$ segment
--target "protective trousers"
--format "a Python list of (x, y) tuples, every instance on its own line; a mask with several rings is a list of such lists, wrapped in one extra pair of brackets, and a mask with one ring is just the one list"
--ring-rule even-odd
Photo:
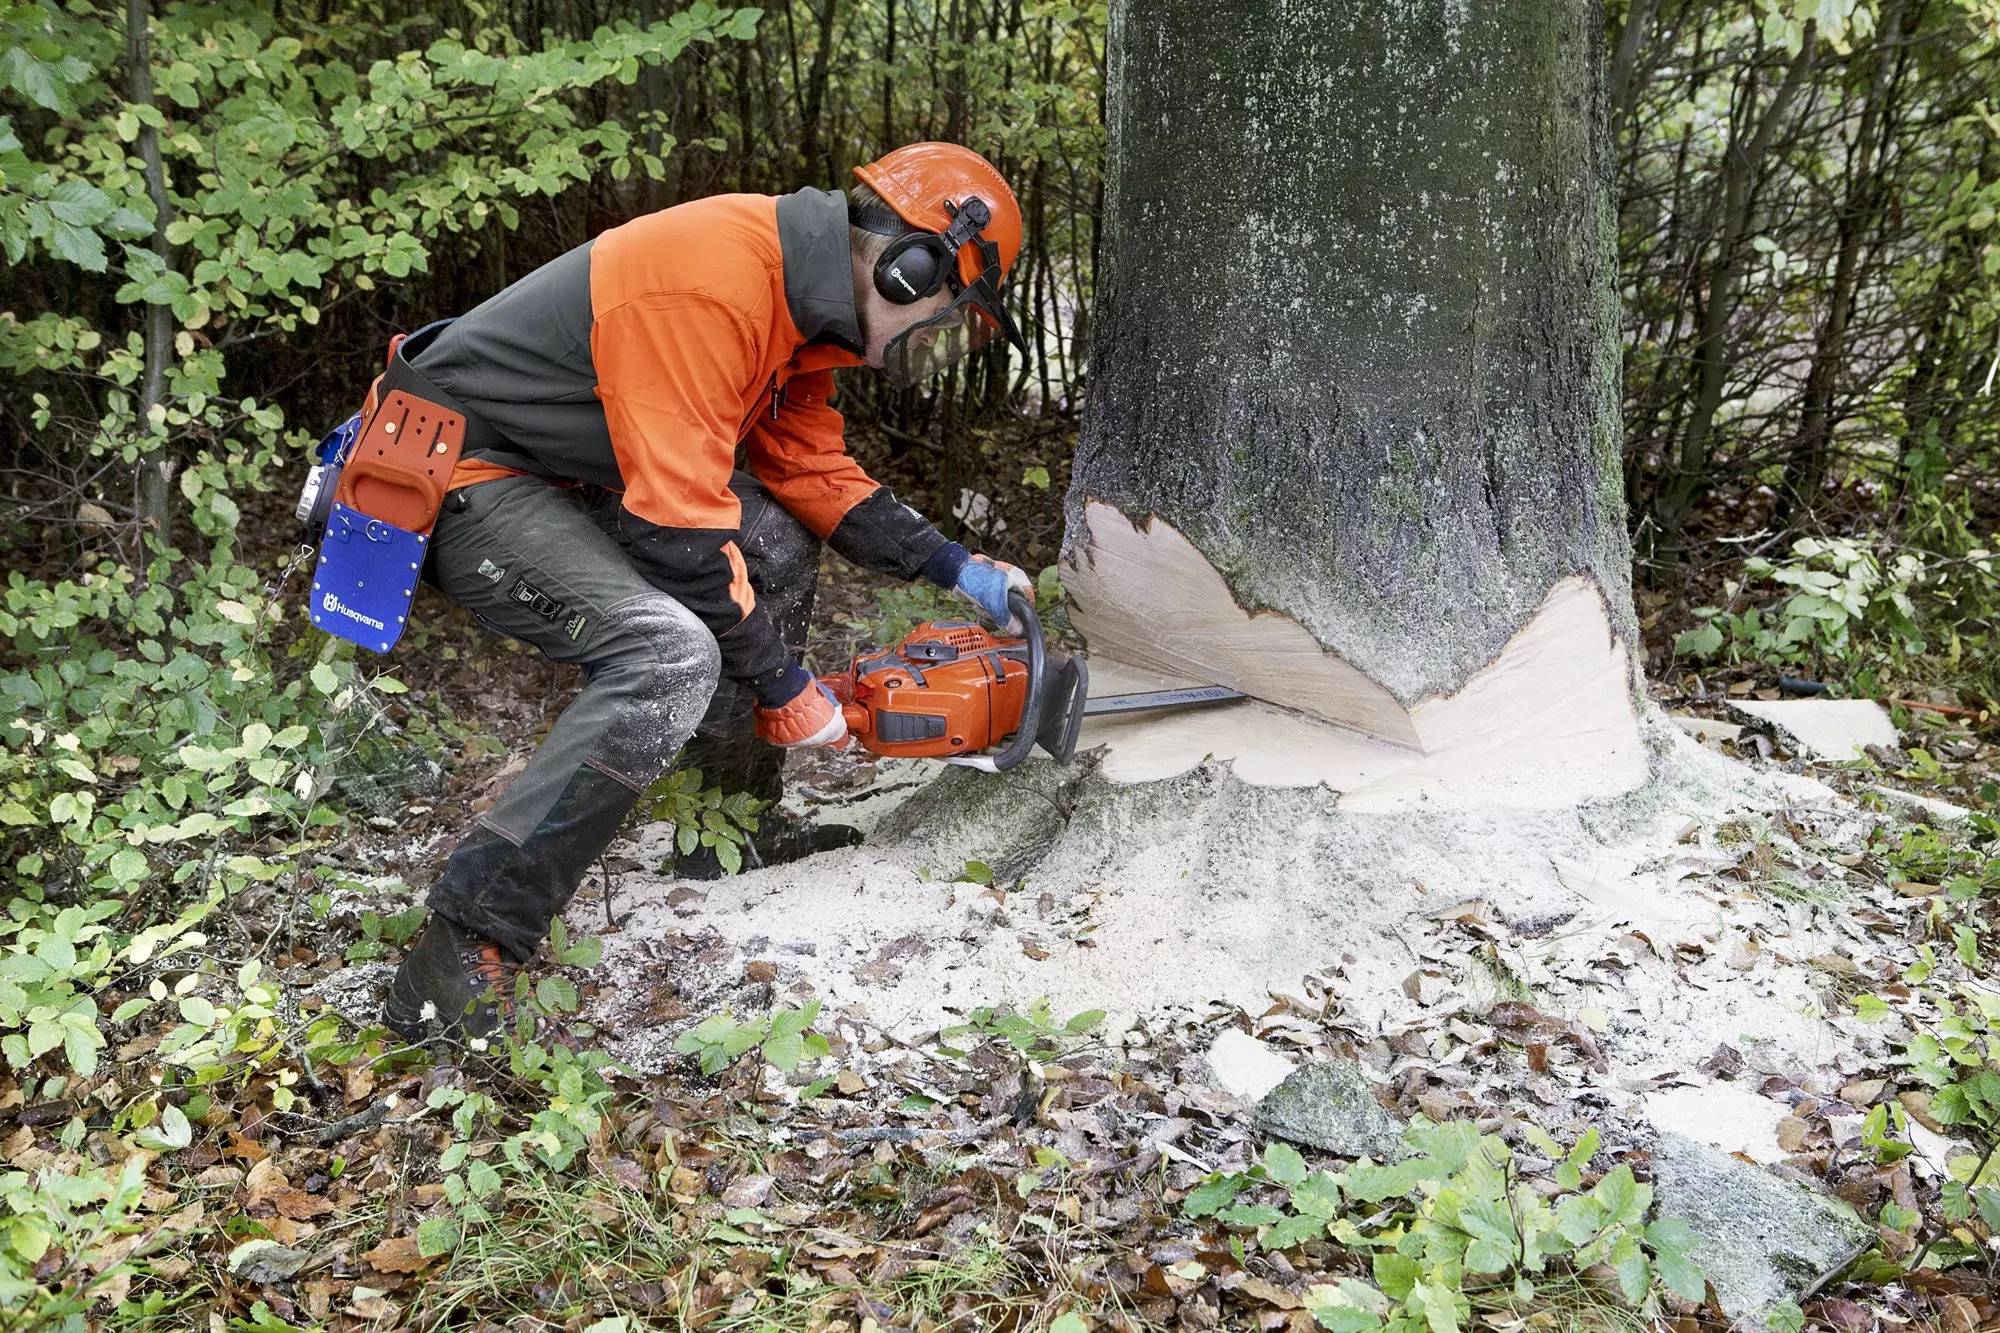
[[(615, 494), (517, 476), (470, 485), (448, 495), (434, 530), (429, 578), (490, 630), (532, 645), (551, 660), (583, 667), (586, 685), (549, 731), (525, 768), (454, 850), (429, 896), (430, 908), (473, 935), (493, 940), (519, 962), (528, 960), (635, 803), (700, 729), (682, 762), (703, 768), (703, 784), (776, 799), (784, 753), (753, 739), (752, 694), (718, 678), (719, 654), (713, 634), (670, 594), (647, 583), (626, 556), (625, 515)], [(755, 592), (794, 654), (802, 653), (816, 582), (819, 542), (753, 479), (739, 472), (730, 482), (743, 510), (738, 542)]]

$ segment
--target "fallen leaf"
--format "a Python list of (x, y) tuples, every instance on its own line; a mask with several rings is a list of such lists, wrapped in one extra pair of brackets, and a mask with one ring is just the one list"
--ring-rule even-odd
[(1971, 1333), (1980, 1327), (1982, 1322), (1977, 1306), (1965, 1296), (1949, 1295), (1942, 1300), (1943, 1311), (1942, 1326), (1946, 1333)]
[[(361, 1257), (377, 1272), (388, 1274), (414, 1273), (434, 1261), (422, 1254), (415, 1234), (411, 1233), (384, 1240)], [(354, 1299), (358, 1307), (366, 1288), (356, 1287)]]
[(1787, 1115), (1780, 1120), (1776, 1128), (1776, 1136), (1779, 1147), (1789, 1155), (1803, 1151), (1811, 1128), (1806, 1121), (1795, 1115)]
[(1930, 1098), (1928, 1093), (1917, 1091), (1906, 1091), (1898, 1094), (1898, 1100), (1908, 1114), (1933, 1132), (1942, 1134), (1947, 1132), (1946, 1127), (1929, 1113)]
[(1262, 1278), (1254, 1276), (1245, 1276), (1231, 1288), (1240, 1295), (1249, 1297), (1279, 1309), (1299, 1309), (1302, 1303), (1299, 1297)]
[(228, 1272), (244, 1281), (257, 1284), (267, 1284), (285, 1281), (297, 1273), (310, 1256), (304, 1251), (280, 1245), (273, 1241), (260, 1238), (243, 1242), (230, 1252), (227, 1261)]
[(252, 1164), (244, 1180), (244, 1187), (247, 1192), (246, 1204), (256, 1204), (275, 1191), (290, 1188), (290, 1182), (274, 1160), (267, 1157)]

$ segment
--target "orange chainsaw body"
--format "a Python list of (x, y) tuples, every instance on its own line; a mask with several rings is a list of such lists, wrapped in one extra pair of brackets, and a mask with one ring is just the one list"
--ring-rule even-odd
[(867, 751), (889, 757), (944, 758), (985, 750), (1009, 737), (1020, 727), (1028, 690), (1027, 640), (998, 636), (971, 621), (933, 621), (917, 626), (897, 644), (857, 656), (848, 672), (820, 678), (841, 702), (849, 732)]

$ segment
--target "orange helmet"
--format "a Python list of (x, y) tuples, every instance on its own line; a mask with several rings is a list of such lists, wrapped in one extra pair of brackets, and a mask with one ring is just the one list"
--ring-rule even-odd
[[(877, 194), (908, 225), (928, 232), (945, 233), (965, 199), (976, 196), (985, 202), (991, 216), (981, 233), (997, 247), (1002, 278), (1010, 271), (1022, 246), (1023, 220), (1015, 195), (997, 170), (984, 157), (960, 145), (938, 142), (922, 142), (899, 147), (873, 162), (853, 168), (853, 174)], [(983, 264), (978, 245), (968, 244), (959, 248), (958, 269), (963, 284), (968, 286), (980, 279)]]

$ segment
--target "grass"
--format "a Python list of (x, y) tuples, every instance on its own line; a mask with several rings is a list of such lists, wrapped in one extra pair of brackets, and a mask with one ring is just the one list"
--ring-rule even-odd
[(1499, 1286), (1467, 1293), (1474, 1308), (1473, 1326), (1498, 1330), (1532, 1329), (1540, 1333), (1652, 1333), (1660, 1326), (1623, 1302), (1604, 1284), (1588, 1281), (1573, 1273), (1552, 1272), (1537, 1280), (1533, 1302), (1524, 1305), (1515, 1299), (1510, 1288)]
[[(998, 1244), (981, 1238), (942, 1254), (941, 1247), (794, 1228), (775, 1234), (769, 1246), (715, 1243), (686, 1231), (686, 1219), (641, 1194), (601, 1180), (576, 1180), (571, 1188), (549, 1188), (512, 1200), (508, 1216), (472, 1231), (446, 1265), (426, 1275), (407, 1312), (413, 1326), (454, 1327), (482, 1321), (525, 1330), (570, 1328), (583, 1310), (600, 1319), (608, 1309), (630, 1316), (632, 1329), (682, 1327), (696, 1314), (689, 1301), (701, 1278), (713, 1280), (724, 1267), (735, 1277), (735, 1296), (703, 1325), (713, 1330), (812, 1330), (836, 1319), (868, 1315), (884, 1326), (915, 1327), (927, 1321), (975, 1327), (1030, 1323), (1047, 1301), (1046, 1289)], [(813, 1246), (858, 1248), (847, 1264), (855, 1279), (851, 1284), (832, 1280), (799, 1260)], [(746, 1252), (769, 1257), (761, 1266), (743, 1262)], [(889, 1275), (875, 1280), (870, 1273), (885, 1267)]]
[(563, 1180), (567, 1188), (545, 1188), (511, 1201), (510, 1213), (493, 1224), (473, 1228), (446, 1265), (428, 1277), (409, 1309), (410, 1322), (447, 1326), (455, 1320), (527, 1321), (522, 1327), (565, 1328), (566, 1317), (584, 1308), (599, 1309), (607, 1305), (640, 1317), (677, 1317), (689, 1284), (685, 1262), (691, 1241), (676, 1227), (677, 1217), (636, 1192), (603, 1180)]

